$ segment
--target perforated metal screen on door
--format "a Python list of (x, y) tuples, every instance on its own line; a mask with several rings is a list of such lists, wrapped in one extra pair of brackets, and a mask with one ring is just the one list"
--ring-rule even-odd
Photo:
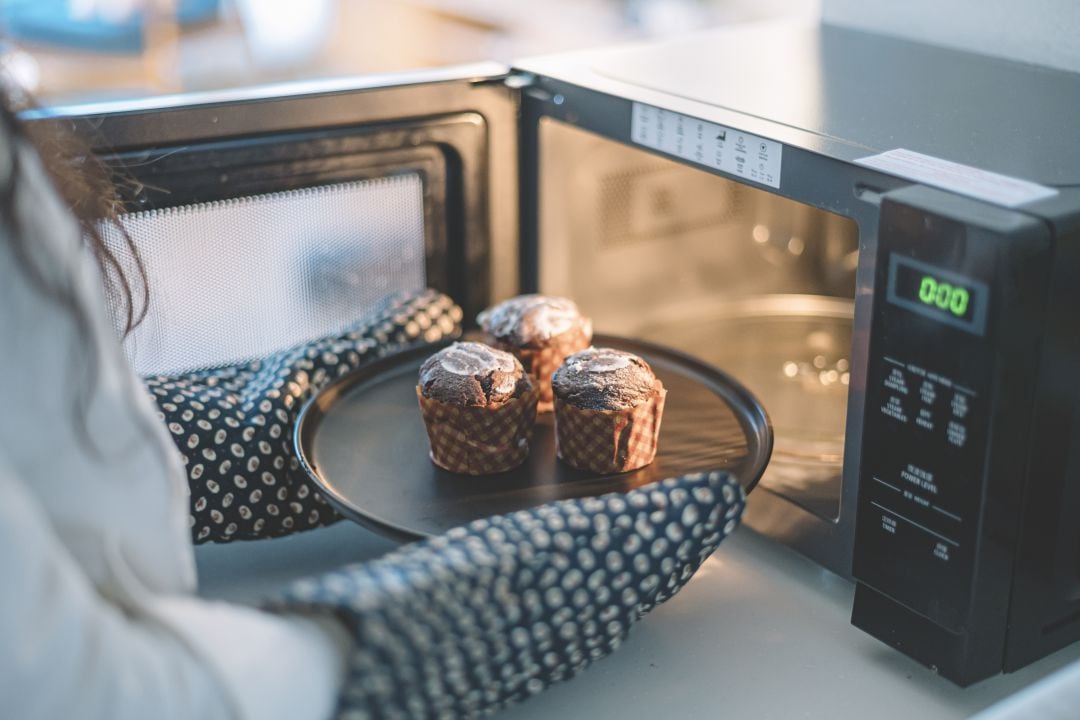
[[(144, 322), (124, 341), (124, 348), (131, 363), (140, 374), (168, 373), (217, 366), (255, 358), (343, 329), (389, 294), (425, 286), (425, 246), (423, 190), (419, 174), (381, 179), (360, 181), (128, 214), (122, 219), (145, 264), (150, 295), (149, 312)], [(116, 230), (106, 228), (106, 241), (116, 248), (126, 266), (132, 262)]]

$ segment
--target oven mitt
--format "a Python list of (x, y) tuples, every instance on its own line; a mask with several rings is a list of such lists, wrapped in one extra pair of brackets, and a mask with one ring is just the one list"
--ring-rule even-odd
[(622, 494), (555, 502), (533, 509), (476, 521), (435, 538), (410, 545), (378, 560), (298, 582), (270, 607), (276, 611), (331, 612), (343, 621), (353, 639), (337, 718), (347, 720), (386, 718), (467, 718), (485, 714), (538, 693), (548, 685), (571, 677), (621, 645), (634, 621), (677, 592), (739, 522), (746, 501), (741, 486), (726, 472), (711, 472), (665, 480)]
[(179, 376), (158, 376), (143, 378), (182, 455), (191, 488), (190, 503), (192, 533), (196, 543), (274, 537), (325, 525), (340, 519), (310, 483), (293, 451), (292, 436), (296, 418), (305, 401), (332, 380), (375, 359), (418, 344), (433, 343), (460, 336), (462, 311), (448, 296), (430, 290), (390, 299), (340, 335), (320, 339), (253, 362), (193, 372)]

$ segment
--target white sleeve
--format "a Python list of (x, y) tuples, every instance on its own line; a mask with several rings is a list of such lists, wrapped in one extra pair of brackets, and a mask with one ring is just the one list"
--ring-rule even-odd
[(341, 653), (333, 637), (314, 622), (297, 618), (283, 618), (249, 609), (187, 598), (150, 597), (149, 613), (124, 611), (99, 594), (56, 537), (40, 506), (0, 456), (0, 617), (0, 703), (5, 717), (35, 720), (70, 718), (121, 720), (216, 720), (220, 718), (312, 720), (331, 716), (342, 671)]

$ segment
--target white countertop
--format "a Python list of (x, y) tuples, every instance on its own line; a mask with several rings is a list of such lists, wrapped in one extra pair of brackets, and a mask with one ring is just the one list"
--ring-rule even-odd
[[(600, 661), (578, 677), (498, 716), (507, 720), (538, 720), (542, 718), (704, 718), (741, 716), (755, 718), (965, 718), (1080, 657), (1080, 642), (1014, 674), (994, 678), (962, 690), (848, 624), (854, 586), (785, 548), (743, 527), (706, 563), (684, 591), (641, 621), (618, 652)], [(252, 603), (291, 579), (383, 554), (394, 544), (345, 521), (333, 527), (278, 540), (201, 547), (196, 550), (203, 595)]]

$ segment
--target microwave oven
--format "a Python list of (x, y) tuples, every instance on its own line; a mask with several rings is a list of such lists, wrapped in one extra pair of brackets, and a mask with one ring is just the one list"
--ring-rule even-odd
[(30, 120), (76, 131), (123, 179), (127, 229), (139, 247), (151, 281), (151, 313), (124, 345), (137, 370), (150, 374), (234, 361), (339, 328), (386, 293), (429, 285), (452, 295), (470, 320), (489, 303), (525, 290), (573, 296), (604, 332), (634, 335), (676, 346), (730, 371), (762, 399), (775, 424), (775, 455), (748, 509), (747, 523), (856, 583), (852, 623), (961, 685), (1022, 666), (1080, 637), (1080, 323), (1080, 148), (1071, 131), (1080, 103), (1080, 81), (1076, 75), (834, 27), (751, 26), (642, 45), (416, 73), (45, 109), (28, 113)]

